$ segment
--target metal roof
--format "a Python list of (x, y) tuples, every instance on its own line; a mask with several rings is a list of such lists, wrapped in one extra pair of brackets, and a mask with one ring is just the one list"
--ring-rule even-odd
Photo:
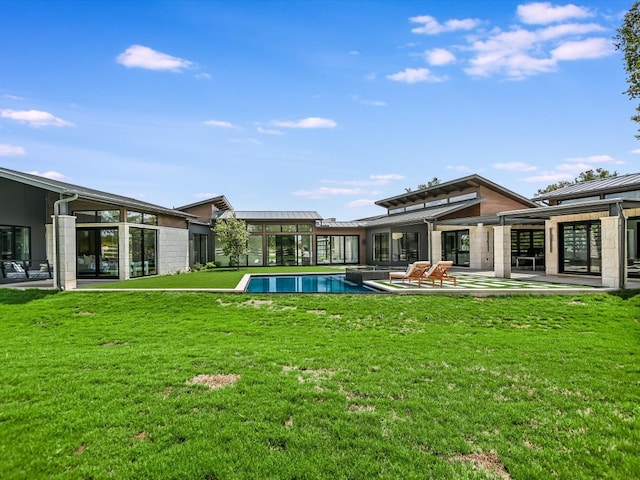
[(623, 209), (640, 208), (640, 200), (633, 200), (618, 198), (613, 198), (609, 199), (597, 200), (560, 205), (541, 207), (530, 209), (514, 210), (510, 211), (500, 212), (496, 215), (504, 219), (511, 219), (546, 220), (552, 217), (562, 215), (569, 215), (604, 211), (608, 212), (612, 206), (619, 204)]
[(213, 204), (216, 208), (216, 209), (221, 211), (232, 210), (233, 207), (231, 205), (224, 195), (220, 195), (209, 199), (197, 202), (179, 207), (176, 207), (177, 210), (184, 210), (198, 206), (208, 204)]
[(323, 219), (317, 211), (234, 211), (230, 210), (225, 212), (218, 218), (227, 218), (235, 216), (238, 219), (246, 221), (251, 220), (272, 221), (289, 221), (293, 220), (312, 221)]
[(531, 200), (530, 200), (487, 179), (477, 174), (467, 176), (427, 188), (409, 192), (382, 200), (376, 201), (375, 204), (386, 208), (391, 208), (409, 203), (430, 200), (442, 195), (450, 195), (453, 193), (460, 192), (471, 187), (478, 187), (482, 185), (500, 193), (505, 196), (516, 200), (526, 205), (536, 206)]
[(553, 199), (558, 200), (566, 198), (576, 198), (607, 193), (614, 193), (636, 189), (640, 189), (640, 173), (631, 174), (577, 183), (534, 197), (532, 200), (536, 201), (549, 200)]
[(479, 198), (469, 200), (413, 211), (406, 213), (393, 214), (371, 220), (367, 222), (367, 227), (399, 225), (406, 225), (425, 222), (423, 221), (435, 221), (440, 218), (482, 202), (485, 199)]
[(145, 202), (132, 198), (108, 193), (35, 175), (3, 168), (0, 168), (0, 178), (3, 178), (49, 191), (61, 194), (70, 195), (78, 194), (79, 198), (95, 201), (108, 204), (129, 207), (140, 210), (156, 213), (166, 214), (190, 219), (193, 215), (173, 209), (168, 208)]
[(366, 228), (370, 223), (366, 221), (328, 221), (322, 220), (320, 224), (315, 223), (317, 228)]

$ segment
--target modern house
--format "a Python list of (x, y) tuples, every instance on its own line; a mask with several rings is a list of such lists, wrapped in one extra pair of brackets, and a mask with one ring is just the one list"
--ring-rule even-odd
[(513, 269), (529, 269), (554, 274), (601, 276), (603, 286), (624, 288), (627, 276), (640, 276), (640, 173), (576, 184), (530, 199), (475, 174), (375, 202), (387, 211), (378, 216), (347, 222), (324, 218), (316, 211), (236, 211), (223, 195), (173, 209), (12, 170), (0, 168), (0, 281), (54, 276), (58, 288), (75, 288), (77, 278), (131, 278), (186, 270), (197, 264), (229, 262), (212, 230), (218, 220), (233, 216), (246, 222), (250, 234), (249, 253), (239, 260), (242, 266), (297, 265), (371, 265), (397, 267), (419, 260), (452, 260), (455, 266), (494, 271), (498, 277), (509, 277)]
[(143, 276), (167, 273), (188, 269), (189, 263), (189, 214), (126, 197), (111, 194), (21, 172), (0, 168), (0, 281), (54, 276), (54, 284), (62, 289), (75, 288), (77, 278), (128, 279)]

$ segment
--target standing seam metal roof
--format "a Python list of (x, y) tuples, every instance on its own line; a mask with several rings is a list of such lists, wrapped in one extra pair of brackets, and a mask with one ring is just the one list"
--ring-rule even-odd
[(562, 198), (573, 197), (587, 196), (588, 194), (613, 193), (640, 187), (640, 173), (631, 174), (594, 180), (574, 184), (534, 197), (534, 201)]

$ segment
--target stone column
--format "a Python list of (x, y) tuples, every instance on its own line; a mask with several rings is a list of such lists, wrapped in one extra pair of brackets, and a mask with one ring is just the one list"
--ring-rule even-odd
[(493, 253), (492, 248), (492, 241), (490, 231), (490, 227), (486, 227), (480, 222), (476, 227), (470, 227), (470, 268), (483, 270), (492, 268)]
[(560, 247), (558, 223), (557, 220), (545, 220), (545, 273), (548, 275), (556, 275), (559, 271), (559, 251)]
[(434, 229), (431, 233), (431, 253), (432, 257), (430, 260), (432, 264), (442, 260), (442, 232)]
[(511, 278), (511, 226), (504, 225), (506, 226), (498, 226), (494, 227), (494, 274), (496, 278)]
[(604, 217), (600, 219), (601, 223), (601, 268), (602, 284), (604, 287), (617, 288), (624, 288), (624, 280), (626, 276), (626, 265), (621, 262), (621, 255), (620, 248), (626, 249), (626, 242), (620, 238), (620, 217)]
[[(55, 225), (53, 231), (54, 250), (53, 255), (54, 281), (54, 286), (59, 287), (63, 290), (75, 289), (77, 285), (76, 270), (77, 259), (76, 248), (76, 216), (60, 215), (57, 218), (58, 223), (57, 228), (57, 236)], [(60, 258), (55, 258), (57, 253)]]

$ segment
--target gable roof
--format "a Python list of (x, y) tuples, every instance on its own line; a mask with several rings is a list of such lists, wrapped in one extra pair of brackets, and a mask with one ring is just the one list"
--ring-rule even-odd
[(640, 173), (623, 175), (577, 183), (534, 197), (532, 200), (536, 201), (553, 200), (558, 200), (598, 195), (602, 194), (615, 193), (637, 189), (640, 189)]
[(385, 208), (393, 208), (397, 206), (415, 202), (430, 200), (442, 195), (449, 195), (473, 187), (484, 186), (501, 194), (506, 197), (510, 198), (524, 204), (533, 207), (537, 206), (534, 202), (479, 175), (474, 174), (465, 177), (442, 183), (429, 187), (380, 200), (375, 202), (375, 204)]
[(0, 177), (63, 195), (72, 195), (77, 194), (79, 198), (109, 204), (127, 207), (138, 210), (187, 218), (193, 217), (193, 215), (173, 209), (167, 208), (132, 198), (108, 193), (35, 175), (3, 168), (0, 168)]

